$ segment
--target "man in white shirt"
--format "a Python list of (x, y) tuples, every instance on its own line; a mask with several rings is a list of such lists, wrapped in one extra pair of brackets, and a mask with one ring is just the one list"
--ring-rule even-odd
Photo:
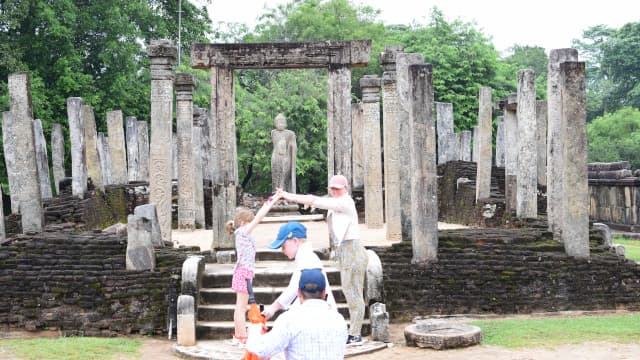
[(326, 277), (320, 268), (314, 269), (302, 269), (297, 292), (301, 305), (292, 308), (278, 317), (273, 326), (272, 330), (265, 334), (261, 334), (262, 324), (250, 325), (246, 349), (262, 358), (269, 358), (283, 351), (287, 360), (340, 360), (344, 358), (345, 346), (348, 334), (345, 320), (339, 313), (331, 308), (324, 299), (326, 294)]
[[(272, 249), (282, 248), (282, 250), (289, 259), (295, 259), (295, 268), (287, 288), (283, 292), (272, 304), (266, 307), (262, 313), (268, 321), (279, 309), (287, 309), (294, 301), (298, 295), (298, 285), (300, 278), (301, 271), (304, 269), (323, 269), (323, 264), (317, 255), (313, 250), (311, 243), (306, 242), (307, 235), (305, 226), (298, 222), (288, 222), (280, 227), (277, 237), (269, 246)], [(335, 300), (330, 288), (326, 273), (322, 271), (327, 285), (325, 290), (327, 295), (327, 302), (331, 308), (337, 310)]]

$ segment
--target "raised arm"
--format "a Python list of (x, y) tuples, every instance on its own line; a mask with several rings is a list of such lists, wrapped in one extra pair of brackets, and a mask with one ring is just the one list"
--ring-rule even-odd
[(275, 203), (277, 203), (282, 197), (277, 193), (265, 201), (263, 205), (259, 210), (254, 218), (247, 226), (247, 233), (251, 233), (254, 228), (259, 224), (269, 211)]

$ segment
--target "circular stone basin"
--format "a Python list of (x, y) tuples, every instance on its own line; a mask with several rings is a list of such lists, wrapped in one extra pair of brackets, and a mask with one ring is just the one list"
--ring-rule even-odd
[(420, 323), (413, 324), (405, 328), (404, 333), (405, 339), (407, 346), (416, 346), (422, 348), (432, 348), (438, 350), (463, 347), (479, 344), (481, 336), (481, 329), (475, 326), (464, 324), (439, 323), (439, 324)]

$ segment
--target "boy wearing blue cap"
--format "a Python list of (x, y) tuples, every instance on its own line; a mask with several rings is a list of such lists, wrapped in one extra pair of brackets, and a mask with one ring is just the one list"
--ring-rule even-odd
[[(277, 237), (269, 246), (272, 250), (282, 248), (282, 250), (287, 257), (295, 261), (295, 268), (288, 286), (282, 294), (270, 305), (266, 307), (262, 314), (268, 319), (272, 317), (278, 310), (288, 308), (298, 296), (298, 286), (302, 269), (323, 268), (323, 264), (317, 255), (313, 250), (312, 245), (306, 241), (307, 235), (305, 226), (298, 222), (288, 222), (280, 227)], [(337, 310), (336, 303), (330, 288), (327, 286), (326, 292), (327, 296), (327, 302), (331, 308)], [(326, 273), (322, 271), (325, 279), (325, 283), (329, 284)]]
[(286, 360), (340, 360), (344, 358), (345, 344), (347, 337), (347, 327), (343, 316), (336, 311), (332, 310), (324, 300), (328, 286), (325, 273), (319, 268), (301, 270), (296, 291), (302, 305), (293, 308), (280, 316), (275, 322), (271, 331), (261, 335), (262, 325), (250, 325), (248, 333), (247, 350), (263, 358), (270, 358), (284, 350)]

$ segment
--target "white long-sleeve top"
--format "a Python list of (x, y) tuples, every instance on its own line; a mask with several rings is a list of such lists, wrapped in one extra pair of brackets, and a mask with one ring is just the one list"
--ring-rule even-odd
[(360, 234), (358, 224), (358, 216), (354, 201), (349, 195), (346, 194), (337, 198), (329, 197), (315, 197), (311, 206), (328, 210), (327, 217), (327, 222), (329, 226), (331, 239), (338, 248), (343, 240), (349, 240), (360, 239)]
[(337, 310), (335, 299), (330, 288), (330, 284), (329, 282), (321, 261), (317, 255), (313, 250), (311, 243), (305, 242), (300, 244), (294, 260), (295, 262), (295, 269), (292, 275), (289, 283), (287, 287), (283, 292), (276, 300), (283, 309), (287, 309), (297, 298), (297, 292), (299, 285), (300, 276), (303, 269), (308, 269), (321, 268), (325, 277), (326, 285), (327, 302), (332, 308)]

